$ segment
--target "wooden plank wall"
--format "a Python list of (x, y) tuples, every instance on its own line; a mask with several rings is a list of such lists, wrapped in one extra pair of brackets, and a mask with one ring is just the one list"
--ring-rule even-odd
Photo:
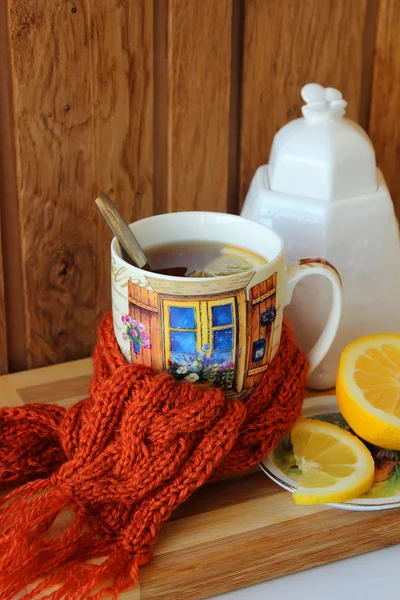
[(313, 81), (340, 89), (349, 104), (348, 117), (358, 120), (360, 116), (363, 72), (363, 33), (366, 26), (367, 0), (248, 0), (244, 19), (242, 109), (241, 136), (240, 202), (243, 201), (256, 167), (267, 162), (272, 139), (276, 131), (288, 121), (301, 115), (302, 100), (299, 92), (305, 82)]
[(374, 63), (373, 84), (371, 95), (371, 109), (369, 127), (369, 132), (376, 149), (377, 160), (382, 169), (393, 198), (398, 218), (400, 217), (400, 174), (399, 170), (400, 158), (400, 52), (399, 44), (400, 34), (400, 2), (396, 0), (381, 0), (379, 5), (378, 16), (375, 59)]
[(110, 307), (109, 246), (111, 235), (92, 202), (99, 190), (109, 193), (127, 219), (132, 220), (164, 211), (194, 209), (238, 212), (256, 167), (267, 162), (273, 134), (288, 120), (300, 115), (300, 87), (311, 80), (340, 88), (349, 104), (348, 114), (371, 133), (379, 164), (385, 174), (400, 215), (400, 171), (396, 168), (400, 152), (400, 51), (397, 39), (400, 26), (400, 3), (396, 0), (151, 0), (4, 0), (0, 9), (0, 64), (3, 80), (0, 107), (0, 200), (1, 244), (4, 285), (0, 284), (0, 371), (17, 370), (88, 356), (93, 348), (99, 318)]
[[(8, 364), (7, 357), (7, 338), (5, 334), (6, 330), (6, 319), (4, 289), (4, 276), (3, 263), (0, 255), (0, 372), (2, 373), (6, 372)], [(2, 240), (0, 235), (0, 245)], [(1, 220), (0, 221), (0, 228), (1, 226)]]
[[(4, 282), (4, 272), (2, 252), (3, 243), (2, 240), (2, 221), (1, 208), (2, 202), (0, 202), (0, 373), (6, 372), (8, 367), (6, 325), (5, 297)], [(6, 33), (0, 24), (0, 53), (4, 54), (7, 50), (6, 44), (4, 44), (4, 34)], [(3, 112), (0, 112), (0, 138), (5, 134), (3, 122), (5, 116)], [(3, 89), (0, 92), (0, 105), (7, 104), (7, 97), (4, 97), (5, 90), (5, 86), (0, 86)], [(4, 169), (2, 168), (3, 160), (3, 151), (0, 157), (0, 183), (5, 177)], [(0, 21), (5, 18), (0, 8)], [(0, 70), (3, 65), (0, 60)]]
[(197, 2), (193, 0), (171, 1), (168, 8), (167, 41), (168, 78), (167, 119), (167, 207), (169, 211), (192, 209), (225, 211), (227, 207), (230, 91), (232, 28), (232, 0), (209, 0), (205, 2)]

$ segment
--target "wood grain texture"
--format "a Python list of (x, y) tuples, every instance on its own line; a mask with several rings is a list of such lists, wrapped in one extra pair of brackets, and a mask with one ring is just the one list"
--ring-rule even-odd
[(93, 320), (95, 309), (95, 258), (93, 249), (95, 209), (92, 196), (92, 108), (90, 34), (87, 2), (77, 2), (76, 12), (72, 12), (74, 4), (60, 0), (52, 2), (25, 0), (21, 2), (10, 0), (10, 20), (16, 132), (17, 163), (25, 302), (27, 360), (30, 367), (88, 355), (94, 342)]
[[(183, 599), (198, 600), (252, 584), (393, 544), (398, 542), (398, 510), (390, 510), (379, 512), (360, 513), (337, 510), (328, 506), (296, 506), (289, 494), (276, 485), (257, 469), (250, 472), (225, 478), (203, 486), (186, 502), (179, 507), (162, 529), (159, 540), (155, 546), (153, 559), (139, 573), (140, 600), (170, 600)], [(91, 372), (91, 361), (86, 359), (0, 377), (0, 406), (16, 406), (36, 401), (55, 402), (67, 408), (86, 395)], [(135, 596), (130, 590), (120, 595), (121, 599), (132, 600), (139, 597), (137, 588)], [(63, 515), (66, 523), (72, 516), (66, 511)]]
[(5, 307), (4, 284), (4, 279), (3, 264), (1, 248), (2, 248), (1, 235), (1, 213), (0, 215), (0, 374), (6, 373), (8, 370), (7, 345), (7, 332)]
[[(8, 26), (7, 4), (3, 2), (0, 5), (0, 69), (2, 80), (0, 87), (0, 373), (4, 373), (9, 369), (26, 369), (25, 350), (23, 298), (18, 221), (18, 199), (16, 178), (15, 150), (13, 120), (12, 99), (12, 83)], [(7, 304), (13, 307), (11, 311), (6, 311)]]
[[(103, 191), (109, 194), (124, 218), (129, 223), (154, 213), (152, 184), (153, 175), (153, 1), (146, 0), (91, 0), (90, 5), (90, 14), (93, 72), (93, 183), (97, 192)], [(97, 322), (111, 305), (110, 294), (110, 269), (109, 246), (112, 236), (103, 222), (100, 215), (96, 215), (96, 240), (94, 248), (96, 260), (96, 297), (95, 302)]]
[[(3, 257), (2, 229), (4, 226), (2, 219), (2, 212), (7, 198), (5, 181), (9, 176), (3, 166), (6, 153), (8, 149), (4, 147), (3, 139), (6, 137), (8, 142), (10, 139), (10, 127), (5, 122), (10, 113), (10, 99), (9, 94), (10, 90), (9, 71), (9, 56), (7, 40), (6, 14), (3, 5), (0, 9), (0, 65), (1, 71), (5, 76), (5, 80), (0, 87), (0, 374), (6, 373), (8, 369), (7, 340), (6, 310), (5, 305), (4, 280)], [(5, 114), (4, 105), (8, 113)]]
[(347, 115), (352, 119), (358, 119), (360, 113), (363, 57), (363, 36), (366, 18), (367, 0), (302, 0), (245, 0), (244, 21), (241, 134), (241, 167), (240, 200), (243, 201), (256, 168), (267, 163), (274, 133), (289, 120), (301, 116), (301, 87), (310, 82), (339, 88), (349, 104)]
[[(0, 374), (6, 373), (8, 370), (7, 347), (7, 333), (5, 318), (4, 290), (2, 289), (0, 292), (0, 309), (1, 313), (0, 320), (0, 325), (2, 333), (2, 338), (0, 344)], [(3, 277), (2, 273), (0, 268), (0, 277)], [(3, 285), (0, 286), (3, 288)]]
[(163, 211), (201, 209), (233, 212), (239, 210), (256, 167), (267, 162), (273, 135), (284, 123), (300, 114), (302, 84), (312, 81), (340, 88), (349, 104), (348, 116), (368, 126), (378, 158), (400, 217), (400, 178), (395, 169), (400, 155), (400, 55), (397, 42), (400, 21), (398, 0), (115, 0), (7, 0), (0, 5), (0, 63), (3, 84), (0, 89), (0, 246), (3, 250), (4, 290), (0, 287), (0, 372), (9, 366), (11, 371), (88, 356), (93, 349), (98, 321), (111, 304), (109, 246), (111, 234), (94, 205), (94, 198), (102, 191), (108, 193), (128, 222)]
[(204, 0), (198, 3), (191, 0), (168, 0), (168, 41), (167, 45), (168, 59), (167, 104), (168, 108), (167, 125), (167, 182), (168, 196), (167, 205), (169, 211), (190, 209), (222, 211), (226, 210), (228, 199), (228, 157), (230, 94), (231, 39), (232, 21), (232, 0)]
[(380, 0), (378, 11), (378, 18), (372, 94), (369, 132), (375, 148), (378, 165), (381, 169), (388, 185), (395, 207), (397, 215), (400, 218), (400, 175), (398, 166), (400, 161), (400, 51), (399, 42), (400, 20), (400, 3), (396, 0)]
[(16, 144), (26, 323), (26, 349), (29, 367), (87, 356), (93, 348), (98, 320), (110, 306), (109, 243), (111, 235), (94, 205), (94, 198), (100, 190), (110, 193), (127, 220), (152, 213), (151, 176), (152, 97), (151, 74), (152, 42), (152, 3), (141, 0), (132, 2), (100, 1), (93, 5), (85, 0), (56, 0), (50, 5), (43, 0), (9, 0)]

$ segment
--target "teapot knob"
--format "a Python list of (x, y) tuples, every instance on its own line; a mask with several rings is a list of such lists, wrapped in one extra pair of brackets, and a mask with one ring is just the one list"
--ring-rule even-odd
[(306, 103), (302, 108), (303, 115), (307, 120), (314, 121), (323, 119), (326, 120), (337, 120), (344, 116), (347, 103), (343, 98), (342, 94), (339, 90), (330, 87), (326, 88), (316, 83), (311, 83), (304, 86), (301, 91), (301, 96)]

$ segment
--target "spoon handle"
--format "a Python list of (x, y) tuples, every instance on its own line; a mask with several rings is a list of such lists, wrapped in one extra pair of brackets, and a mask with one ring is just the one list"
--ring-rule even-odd
[(130, 258), (139, 268), (143, 268), (147, 263), (147, 259), (142, 249), (128, 225), (110, 198), (104, 193), (102, 193), (96, 198), (95, 202), (108, 225), (118, 240), (123, 249)]

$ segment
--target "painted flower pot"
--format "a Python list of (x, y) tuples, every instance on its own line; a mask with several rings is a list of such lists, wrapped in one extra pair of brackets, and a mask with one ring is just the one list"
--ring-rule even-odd
[(150, 340), (146, 331), (146, 328), (144, 324), (136, 321), (131, 315), (127, 314), (122, 316), (121, 319), (122, 322), (125, 327), (125, 330), (122, 334), (124, 341), (128, 341), (132, 342), (132, 345), (134, 354), (140, 354), (141, 349), (142, 345), (146, 350), (151, 348)]

